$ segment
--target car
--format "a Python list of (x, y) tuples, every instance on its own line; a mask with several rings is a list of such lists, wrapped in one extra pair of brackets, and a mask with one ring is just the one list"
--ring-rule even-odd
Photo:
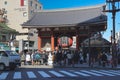
[(13, 70), (19, 66), (21, 65), (20, 59), (20, 55), (16, 52), (11, 50), (0, 50), (0, 70), (5, 70), (7, 68), (11, 68), (9, 69)]

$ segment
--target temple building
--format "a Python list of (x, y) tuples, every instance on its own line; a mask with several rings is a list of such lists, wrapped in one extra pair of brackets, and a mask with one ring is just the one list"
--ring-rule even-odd
[(86, 39), (90, 37), (94, 34), (96, 34), (107, 29), (107, 17), (105, 13), (103, 11), (103, 7), (106, 5), (98, 5), (96, 6), (83, 7), (77, 8), (66, 9), (50, 10), (44, 10), (39, 12), (35, 12), (34, 16), (29, 20), (28, 21), (23, 23), (22, 26), (24, 28), (28, 28), (28, 30), (34, 28), (32, 29), (37, 29), (38, 39), (38, 49), (41, 50), (53, 51), (56, 47), (65, 48), (69, 48), (74, 47), (75, 49), (79, 49), (81, 47), (81, 43)]

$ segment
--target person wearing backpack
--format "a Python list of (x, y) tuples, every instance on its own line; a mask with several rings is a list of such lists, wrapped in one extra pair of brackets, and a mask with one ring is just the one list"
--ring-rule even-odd
[(41, 56), (39, 52), (36, 52), (34, 58), (35, 56), (36, 64), (38, 65), (40, 61), (41, 57)]

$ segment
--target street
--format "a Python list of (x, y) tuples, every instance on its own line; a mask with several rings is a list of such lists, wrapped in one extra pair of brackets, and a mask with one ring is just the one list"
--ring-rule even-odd
[(16, 71), (12, 71), (6, 70), (7, 71), (2, 71), (0, 76), (0, 80), (119, 80), (120, 76), (120, 70), (103, 69), (91, 69), (87, 68), (89, 69), (85, 68), (37, 68), (33, 67), (31, 68), (21, 68), (14, 70)]

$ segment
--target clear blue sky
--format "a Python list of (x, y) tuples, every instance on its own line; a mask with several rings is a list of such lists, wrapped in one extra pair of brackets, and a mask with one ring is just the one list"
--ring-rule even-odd
[[(105, 1), (107, 0), (39, 0), (42, 5), (43, 5), (43, 9), (46, 10), (54, 9), (67, 8), (79, 7), (88, 6), (101, 4), (105, 4)], [(110, 38), (111, 32), (110, 32), (112, 29), (112, 17), (110, 12), (108, 15), (108, 23), (107, 30), (104, 32), (103, 37), (107, 39), (108, 41)], [(116, 32), (120, 32), (120, 13), (119, 11), (116, 15)]]

